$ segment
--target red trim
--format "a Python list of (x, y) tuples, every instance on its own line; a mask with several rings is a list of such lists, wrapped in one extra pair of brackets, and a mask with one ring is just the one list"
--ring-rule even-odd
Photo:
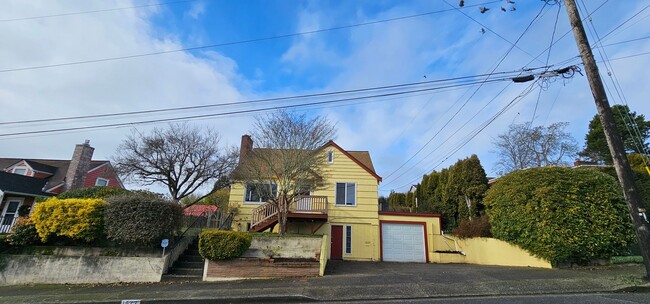
[(379, 216), (380, 215), (397, 216), (404, 216), (423, 217), (441, 217), (441, 214), (420, 213), (397, 212), (389, 211), (378, 211)]
[(382, 226), (384, 223), (393, 224), (419, 224), (423, 226), (424, 238), (425, 253), (425, 257), (426, 263), (429, 263), (430, 259), (429, 260), (428, 240), (427, 227), (426, 222), (420, 222), (398, 221), (388, 221), (381, 220), (379, 221), (380, 237), (380, 257), (383, 262), (383, 231)]
[(331, 140), (320, 149), (330, 146), (333, 146), (339, 150), (344, 154), (369, 173), (374, 177), (376, 178), (378, 182), (382, 182), (382, 178), (376, 173), (358, 160), (354, 157), (348, 152), (346, 151), (334, 142), (334, 141)]

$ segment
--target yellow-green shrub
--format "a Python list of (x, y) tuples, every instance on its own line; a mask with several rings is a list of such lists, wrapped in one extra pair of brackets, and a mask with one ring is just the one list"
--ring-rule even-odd
[(212, 230), (201, 232), (199, 239), (199, 252), (204, 259), (213, 260), (221, 260), (232, 259), (240, 256), (250, 247), (252, 238), (248, 233), (232, 231)]
[(103, 234), (103, 210), (106, 203), (103, 199), (64, 199), (50, 198), (44, 202), (37, 204), (31, 217), (35, 225), (41, 239), (44, 243), (52, 236), (62, 236), (87, 242), (91, 242)]

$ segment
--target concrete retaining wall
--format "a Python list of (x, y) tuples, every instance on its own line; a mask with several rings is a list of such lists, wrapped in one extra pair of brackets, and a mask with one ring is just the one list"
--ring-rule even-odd
[(118, 257), (96, 256), (65, 256), (43, 255), (0, 255), (0, 285), (37, 284), (59, 284), (106, 283), (129, 282), (159, 282), (161, 278), (166, 259), (159, 257)]
[[(518, 266), (548, 268), (553, 268), (550, 262), (534, 256), (528, 252), (516, 246), (500, 240), (492, 238), (471, 238), (467, 239), (457, 239), (459, 250), (465, 253), (465, 255), (446, 253), (430, 252), (430, 256), (431, 262), (438, 263), (463, 263), (485, 265), (510, 266)], [(455, 246), (454, 242), (443, 238), (442, 236), (436, 236), (434, 243), (437, 250), (454, 250)]]
[[(325, 242), (329, 248), (328, 238), (326, 236), (317, 238), (311, 237), (264, 237), (254, 236), (250, 247), (240, 258), (224, 261), (205, 261), (203, 281), (217, 281), (270, 278), (318, 276), (324, 274), (324, 268), (322, 250)], [(325, 254), (325, 264), (328, 258)]]

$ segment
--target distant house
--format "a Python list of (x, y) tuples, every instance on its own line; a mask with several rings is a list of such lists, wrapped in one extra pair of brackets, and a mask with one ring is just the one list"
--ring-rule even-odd
[(94, 148), (89, 145), (89, 140), (84, 143), (76, 145), (71, 160), (40, 159), (10, 158), (0, 158), (0, 233), (7, 233), (13, 224), (21, 206), (31, 207), (37, 197), (47, 197), (56, 195), (69, 190), (97, 186), (103, 186), (119, 188), (125, 188), (109, 160), (92, 160)]

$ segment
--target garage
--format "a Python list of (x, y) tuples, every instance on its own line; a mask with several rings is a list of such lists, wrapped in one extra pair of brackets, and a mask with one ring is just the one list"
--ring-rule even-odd
[(391, 223), (381, 222), (381, 239), (382, 261), (405, 262), (427, 262), (426, 253), (425, 226), (423, 223)]

